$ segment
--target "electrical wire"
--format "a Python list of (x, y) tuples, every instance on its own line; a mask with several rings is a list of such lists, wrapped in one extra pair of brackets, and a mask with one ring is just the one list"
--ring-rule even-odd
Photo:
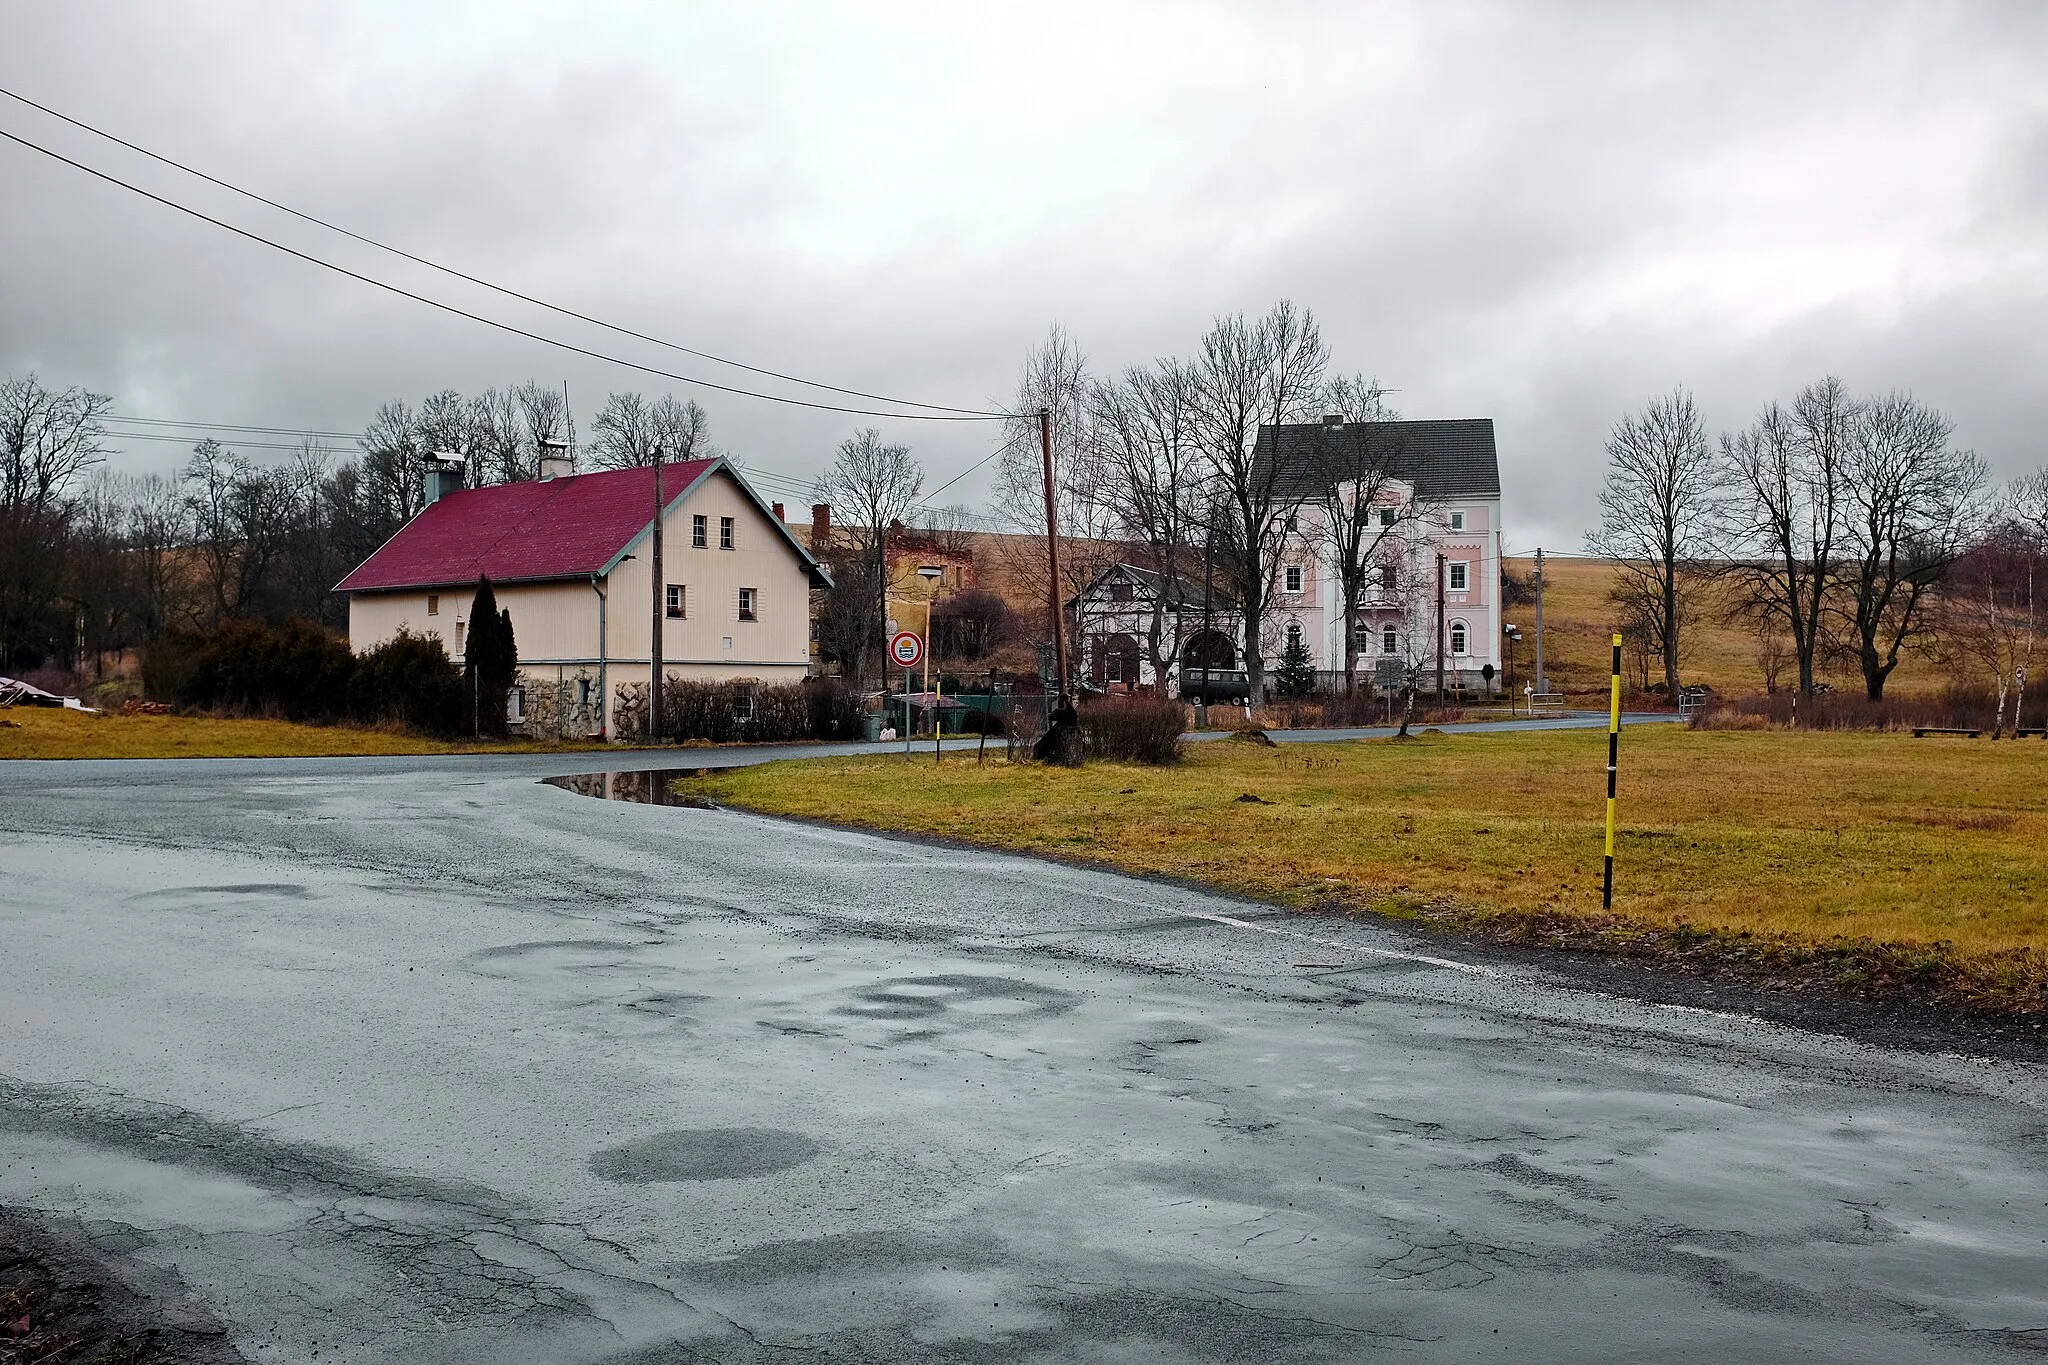
[(980, 417), (998, 417), (1006, 414), (907, 400), (833, 385), (747, 364), (659, 338), (544, 300), (430, 260), (268, 198), (60, 112), (1, 86), (0, 94), (69, 125), (230, 192), (361, 243), (438, 272), (561, 315), (664, 348), (751, 373), (825, 391), (897, 406)]
[(947, 415), (939, 413), (911, 413), (846, 406), (760, 392), (667, 371), (553, 338), (440, 301), (304, 252), (155, 193), (1, 128), (0, 137), (161, 205), (303, 261), (444, 312), (513, 335), (582, 356), (695, 387), (812, 410), (903, 420), (943, 422), (976, 422), (1014, 419), (1014, 414)]
[(139, 425), (275, 435), (285, 435), (356, 441), (360, 434), (307, 429), (131, 417), (109, 414), (98, 420), (126, 425)]

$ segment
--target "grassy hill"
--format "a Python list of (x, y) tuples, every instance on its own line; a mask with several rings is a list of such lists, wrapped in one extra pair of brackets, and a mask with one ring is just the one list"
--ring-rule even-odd
[[(1617, 627), (1619, 612), (1607, 598), (1617, 579), (1614, 562), (1602, 559), (1545, 557), (1545, 664), (1553, 688), (1570, 693), (1603, 693), (1607, 685), (1611, 634)], [(1681, 679), (1688, 683), (1704, 683), (1727, 695), (1764, 691), (1756, 635), (1744, 624), (1731, 621), (1725, 606), (1710, 604), (1702, 611), (1681, 665)], [(1936, 692), (1946, 680), (1940, 668), (1925, 657), (1908, 655), (1894, 675), (1886, 694)], [(1504, 619), (1520, 628), (1524, 637), (1516, 656), (1517, 686), (1529, 679), (1533, 667), (1534, 605), (1520, 605), (1507, 608)], [(1861, 692), (1862, 680), (1853, 660), (1822, 665), (1821, 676), (1839, 691)], [(1531, 557), (1508, 557), (1503, 561), (1508, 571), (1524, 578), (1534, 569)], [(1779, 685), (1790, 686), (1797, 675), (1788, 663)], [(1661, 673), (1653, 664), (1652, 680)]]

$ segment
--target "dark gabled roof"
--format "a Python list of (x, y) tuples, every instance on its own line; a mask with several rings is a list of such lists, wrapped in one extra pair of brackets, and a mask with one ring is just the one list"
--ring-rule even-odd
[(1435, 420), (1360, 422), (1329, 427), (1319, 422), (1261, 427), (1254, 455), (1255, 468), (1267, 468), (1277, 449), (1281, 463), (1279, 487), (1287, 496), (1313, 496), (1325, 491), (1317, 486), (1319, 474), (1328, 462), (1329, 441), (1349, 442), (1353, 456), (1381, 461), (1394, 477), (1414, 485), (1418, 497), (1433, 501), (1463, 498), (1494, 498), (1501, 495), (1492, 419)]
[[(1110, 565), (1099, 573), (1079, 592), (1067, 600), (1066, 607), (1076, 608), (1081, 600), (1111, 579), (1120, 576), (1132, 579), (1149, 602), (1160, 597), (1163, 577), (1159, 572), (1127, 562), (1119, 562)], [(1167, 610), (1178, 612), (1199, 611), (1203, 606), (1199, 581), (1182, 577), (1175, 580), (1176, 598), (1167, 603)], [(1214, 600), (1220, 605), (1225, 599), (1223, 590), (1217, 587)]]
[[(454, 491), (429, 505), (335, 587), (339, 593), (472, 584), (482, 576), (501, 584), (606, 575), (652, 525), (653, 469), (639, 467)], [(714, 473), (725, 473), (747, 494), (793, 549), (816, 584), (829, 585), (829, 576), (739, 474), (720, 458), (665, 465), (663, 495), (669, 511)]]

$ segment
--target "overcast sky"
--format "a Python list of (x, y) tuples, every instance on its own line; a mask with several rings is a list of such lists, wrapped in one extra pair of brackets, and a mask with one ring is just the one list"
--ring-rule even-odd
[[(1829, 370), (1863, 391), (1906, 387), (1945, 410), (2003, 478), (2048, 460), (2048, 4), (1455, 4), (699, 5), (347, 4), (66, 5), (0, 0), (0, 85), (260, 193), (482, 276), (687, 345), (855, 388), (971, 407), (1008, 394), (1021, 356), (1057, 319), (1103, 369), (1188, 350), (1213, 315), (1293, 298), (1316, 312), (1343, 368), (1378, 375), (1406, 416), (1495, 419), (1511, 547), (1577, 547), (1592, 516), (1607, 426), (1654, 391), (1689, 384), (1718, 430)], [(568, 384), (584, 421), (609, 388), (686, 389), (479, 327), (286, 258), (0, 142), (0, 370), (108, 391), (128, 415), (357, 431), (380, 400), (536, 378)], [(0, 127), (329, 258), (582, 344), (627, 345), (498, 301), (243, 203), (0, 99)], [(859, 420), (701, 392), (717, 439), (751, 465), (807, 478)], [(886, 422), (941, 483), (994, 448), (990, 429)], [(641, 346), (634, 359), (724, 381), (735, 374)], [(124, 467), (168, 467), (180, 448), (135, 444)], [(978, 501), (985, 469), (945, 494)]]

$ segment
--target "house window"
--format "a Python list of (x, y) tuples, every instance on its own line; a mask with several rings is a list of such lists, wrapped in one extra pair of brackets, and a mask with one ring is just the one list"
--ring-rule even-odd
[(1287, 565), (1284, 570), (1284, 590), (1291, 594), (1300, 594), (1303, 590), (1303, 570), (1301, 565)]
[(751, 622), (757, 620), (756, 608), (757, 602), (757, 589), (748, 587), (738, 589), (738, 620), (745, 622)]
[(1105, 675), (1107, 682), (1123, 682), (1123, 652), (1107, 641), (1101, 647), (1105, 656)]
[(438, 594), (428, 594), (427, 599), (426, 613), (429, 617), (438, 615), (440, 598)]
[(1392, 507), (1381, 507), (1378, 512), (1378, 519), (1380, 527), (1392, 527), (1396, 521), (1396, 509)]
[(1380, 586), (1383, 590), (1392, 591), (1397, 587), (1398, 580), (1397, 567), (1390, 563), (1381, 566), (1380, 573)]
[(1381, 638), (1381, 652), (1386, 655), (1395, 655), (1398, 651), (1398, 631), (1396, 626), (1391, 623), (1382, 627)]
[(686, 619), (686, 596), (685, 585), (670, 583), (665, 586), (665, 612), (668, 619)]
[(1468, 565), (1463, 562), (1455, 562), (1448, 565), (1449, 581), (1449, 590), (1463, 592), (1467, 589), (1468, 573)]
[(465, 623), (458, 621), (455, 627), (455, 652), (459, 654), (465, 651)]
[(707, 547), (707, 516), (700, 514), (694, 514), (691, 520), (691, 547), (700, 549)]
[(735, 549), (734, 540), (734, 518), (728, 516), (720, 518), (720, 549), (725, 550), (731, 550)]
[(1454, 621), (1450, 627), (1450, 649), (1453, 656), (1465, 656), (1468, 652), (1468, 632), (1466, 624), (1461, 621)]
[(1465, 528), (1465, 513), (1461, 511), (1451, 511), (1449, 515), (1449, 529), (1454, 532), (1462, 532)]
[(1132, 597), (1132, 587), (1128, 581), (1116, 580), (1108, 584), (1108, 595), (1111, 601), (1118, 602), (1129, 602)]
[(1290, 650), (1299, 649), (1303, 643), (1303, 633), (1301, 625), (1297, 622), (1290, 622), (1286, 630), (1287, 645)]

